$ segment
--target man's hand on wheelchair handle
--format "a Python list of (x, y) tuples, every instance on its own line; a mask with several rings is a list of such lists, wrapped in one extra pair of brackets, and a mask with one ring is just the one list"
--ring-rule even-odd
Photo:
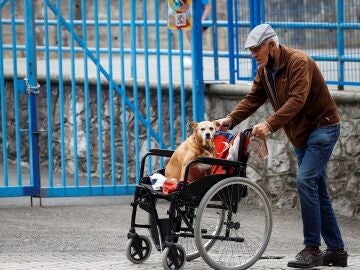
[(252, 133), (253, 136), (260, 139), (264, 140), (268, 136), (272, 133), (271, 132), (268, 125), (267, 124), (263, 122), (263, 123), (256, 124), (253, 128)]

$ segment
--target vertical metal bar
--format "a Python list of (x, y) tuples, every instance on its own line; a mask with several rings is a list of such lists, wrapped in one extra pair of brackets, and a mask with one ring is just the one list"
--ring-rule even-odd
[(53, 146), (52, 142), (53, 134), (53, 123), (52, 100), (51, 82), (50, 75), (50, 62), (49, 39), (48, 15), (47, 7), (47, 3), (48, 2), (44, 1), (43, 11), (44, 17), (44, 31), (45, 37), (44, 41), (45, 49), (46, 76), (46, 91), (47, 101), (46, 99), (47, 105), (47, 121), (48, 143), (48, 186), (52, 188), (54, 184), (53, 181)]
[(254, 0), (253, 3), (253, 9), (251, 13), (253, 16), (253, 23), (252, 28), (261, 23), (261, 0)]
[(201, 19), (202, 9), (202, 1), (194, 1), (193, 6), (193, 17), (194, 27), (191, 36), (192, 41), (191, 44), (193, 53), (192, 58), (195, 68), (193, 68), (192, 90), (193, 96), (193, 117), (195, 121), (202, 121), (204, 117), (204, 91), (203, 72), (202, 35), (202, 23)]
[[(260, 13), (261, 6), (260, 4), (260, 0), (249, 0), (250, 14), (250, 28), (253, 29), (256, 25), (260, 24), (260, 20), (261, 16)], [(255, 77), (257, 68), (257, 65), (255, 59), (252, 59), (252, 76)]]
[(169, 90), (168, 88), (169, 94), (169, 126), (170, 140), (169, 144), (172, 150), (173, 149), (175, 148), (174, 119), (174, 99), (173, 84), (173, 80), (172, 71), (173, 73), (172, 67), (173, 63), (172, 62), (172, 46), (171, 37), (172, 33), (168, 28), (167, 33), (167, 37), (168, 43), (167, 41), (168, 51), (168, 63), (169, 83)]
[(104, 184), (103, 171), (103, 149), (102, 140), (103, 142), (102, 135), (102, 93), (101, 89), (100, 66), (100, 41), (99, 30), (98, 7), (98, 0), (94, 0), (94, 11), (95, 29), (96, 51), (96, 63), (97, 85), (97, 106), (98, 138), (98, 144), (99, 166), (99, 184), (102, 185)]
[(343, 0), (338, 0), (337, 2), (338, 6), (337, 13), (337, 40), (338, 60), (338, 82), (339, 82), (338, 86), (338, 90), (344, 90), (344, 61), (341, 59), (344, 55), (344, 31), (342, 25), (344, 21), (344, 4)]
[[(3, 173), (4, 179), (4, 186), (8, 186), (8, 170), (7, 145), (7, 141), (6, 114), (6, 101), (4, 78), (3, 52), (3, 44), (2, 36), (3, 38), (2, 29), (2, 25), (0, 22), (0, 90), (1, 110), (1, 117), (2, 121), (1, 125), (2, 129), (1, 134), (2, 132), (2, 155), (3, 163), (4, 175)], [(0, 21), (2, 20), (2, 12), (0, 9)]]
[[(159, 9), (157, 8), (159, 5), (159, 0), (155, 0), (154, 2), (155, 12), (155, 25), (156, 45), (156, 49), (157, 71), (157, 99), (158, 105), (157, 103), (158, 113), (158, 127), (159, 141), (159, 145), (163, 145), (163, 112), (162, 107), (163, 109), (162, 98), (161, 76), (161, 68), (160, 47), (160, 28), (159, 19), (160, 21), (159, 13)], [(161, 157), (160, 162), (160, 167), (163, 167), (163, 160)]]
[(70, 29), (71, 29), (70, 34), (70, 44), (71, 54), (70, 52), (71, 58), (71, 87), (72, 109), (72, 118), (73, 126), (72, 124), (73, 132), (72, 130), (73, 136), (73, 149), (74, 169), (75, 167), (74, 174), (74, 186), (79, 186), (78, 171), (78, 161), (77, 130), (77, 118), (76, 101), (77, 93), (76, 89), (75, 72), (75, 63), (74, 40), (74, 33), (73, 4), (73, 0), (69, 0), (69, 5)]
[(135, 148), (135, 170), (136, 180), (138, 181), (140, 177), (139, 170), (140, 172), (140, 161), (139, 152), (140, 148), (139, 141), (139, 125), (138, 120), (139, 116), (138, 99), (138, 87), (137, 82), (136, 49), (136, 23), (135, 25), (136, 19), (136, 0), (132, 0), (131, 3), (131, 57), (133, 81), (134, 83), (133, 87), (134, 109), (134, 128), (135, 136), (134, 140)]
[[(240, 33), (238, 23), (239, 20), (240, 22), (239, 14), (238, 9), (239, 11), (239, 2), (238, 0), (234, 0), (234, 10), (235, 10), (234, 14), (235, 18), (234, 19), (236, 23), (235, 24), (234, 33), (235, 37), (234, 39), (235, 47), (234, 49), (236, 53), (239, 53), (241, 49), (240, 41)], [(237, 75), (237, 78), (242, 77), (240, 76), (241, 68), (240, 61), (240, 57), (236, 57), (234, 63), (236, 63), (234, 73), (238, 74)]]
[(156, 47), (157, 77), (157, 84), (158, 110), (158, 118), (159, 124), (158, 129), (159, 135), (162, 141), (163, 136), (162, 119), (162, 99), (161, 78), (161, 69), (160, 48), (160, 34), (159, 15), (159, 11), (157, 7), (159, 6), (158, 0), (155, 0), (154, 7), (155, 5), (155, 23)]
[(265, 0), (260, 0), (260, 23), (265, 23), (266, 21), (265, 3)]
[(123, 173), (124, 185), (128, 185), (128, 154), (127, 156), (128, 150), (127, 129), (126, 96), (125, 73), (124, 41), (123, 8), (123, 0), (119, 0), (118, 3), (119, 17), (120, 47), (120, 52), (121, 74), (121, 87), (123, 95), (122, 98), (122, 136), (123, 144), (122, 142), (123, 150)]
[[(83, 53), (84, 71), (84, 88), (85, 110), (85, 118), (86, 140), (86, 152), (87, 174), (87, 186), (91, 186), (92, 182), (91, 171), (91, 150), (90, 127), (90, 109), (88, 105), (90, 102), (89, 93), (88, 70), (88, 59), (87, 54), (85, 49)], [(81, 10), (82, 16), (82, 31), (83, 37), (84, 47), (87, 48), (87, 30), (86, 15), (87, 13), (86, 8), (87, 0), (82, 0), (81, 4), (83, 9)]]
[(11, 1), (11, 20), (12, 44), (13, 66), (13, 74), (14, 74), (13, 78), (14, 90), (14, 105), (15, 127), (16, 155), (17, 180), (18, 186), (22, 186), (22, 178), (21, 157), (21, 146), (20, 127), (19, 104), (19, 93), (17, 85), (18, 76), (17, 65), (17, 58), (16, 47), (17, 43), (16, 40), (15, 7), (14, 1)]
[[(57, 30), (58, 60), (59, 80), (58, 84), (59, 90), (58, 88), (59, 94), (59, 110), (60, 132), (60, 141), (61, 163), (61, 182), (63, 187), (67, 186), (66, 185), (66, 166), (65, 145), (65, 141), (64, 112), (65, 114), (64, 105), (64, 92), (63, 79), (63, 75), (62, 66), (63, 68), (62, 59), (62, 26), (60, 20), (60, 14), (58, 14), (57, 19)], [(60, 0), (57, 0), (56, 4), (59, 11), (61, 10)]]
[(116, 163), (115, 148), (116, 150), (115, 143), (115, 135), (114, 112), (114, 102), (113, 104), (114, 99), (113, 78), (112, 54), (112, 44), (111, 21), (111, 1), (107, 0), (106, 5), (107, 3), (107, 32), (108, 54), (109, 76), (111, 79), (109, 82), (109, 103), (110, 125), (110, 142), (111, 148), (110, 146), (111, 162), (111, 179), (112, 185), (116, 185)]
[(229, 59), (229, 80), (230, 84), (234, 84), (235, 82), (235, 68), (234, 63), (235, 59), (234, 54), (234, 30), (233, 13), (234, 15), (233, 6), (233, 1), (227, 1), (228, 24), (228, 39)]
[[(145, 93), (146, 111), (147, 127), (146, 125), (147, 137), (147, 145), (148, 149), (151, 148), (151, 111), (150, 112), (151, 104), (151, 97), (149, 81), (149, 58), (148, 37), (148, 24), (147, 19), (148, 21), (147, 12), (147, 7), (148, 5), (147, 0), (143, 0), (143, 18), (144, 40), (144, 45), (145, 75)], [(151, 156), (149, 156), (149, 160), (147, 163), (149, 173), (150, 172), (152, 171), (152, 160)]]
[[(33, 186), (33, 192), (31, 195), (39, 196), (41, 184), (40, 183), (40, 171), (39, 152), (37, 118), (37, 95), (31, 92), (28, 98), (29, 104), (28, 108), (29, 114), (29, 141), (30, 163), (30, 176), (31, 182)], [(26, 19), (25, 23), (26, 33), (26, 52), (27, 74), (28, 83), (32, 86), (37, 86), (37, 72), (36, 53), (35, 30), (34, 10), (33, 1), (29, 0), (23, 0), (26, 7)]]
[(212, 16), (211, 14), (212, 22), (212, 33), (213, 39), (212, 37), (214, 60), (214, 78), (215, 80), (219, 80), (219, 65), (218, 60), (219, 62), (218, 55), (218, 43), (217, 24), (217, 7), (216, 0), (212, 0), (212, 5), (211, 3), (212, 9)]
[(187, 136), (186, 131), (186, 107), (185, 109), (186, 103), (186, 94), (184, 84), (185, 86), (184, 71), (184, 66), (183, 62), (184, 54), (184, 45), (183, 47), (184, 42), (183, 35), (184, 31), (179, 31), (180, 54), (180, 97), (181, 123), (181, 127), (182, 133), (181, 131), (182, 141), (184, 141), (185, 140)]

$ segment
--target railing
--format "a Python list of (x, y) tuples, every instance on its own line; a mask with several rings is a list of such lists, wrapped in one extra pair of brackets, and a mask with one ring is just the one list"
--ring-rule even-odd
[(338, 85), (340, 90), (345, 85), (360, 85), (360, 77), (359, 73), (360, 63), (360, 1), (357, 0), (353, 1), (336, 0), (332, 1), (321, 1), (298, 3), (290, 9), (292, 1), (280, 4), (279, 1), (264, 1), (261, 5), (266, 11), (260, 16), (262, 20), (271, 24), (277, 32), (281, 41), (286, 45), (304, 50), (314, 59), (318, 62), (328, 84)]

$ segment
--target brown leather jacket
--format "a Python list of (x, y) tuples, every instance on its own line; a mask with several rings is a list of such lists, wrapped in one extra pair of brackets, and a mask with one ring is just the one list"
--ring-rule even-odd
[(265, 68), (259, 68), (251, 90), (235, 107), (229, 115), (232, 120), (232, 127), (238, 124), (257, 110), (268, 98), (274, 109), (275, 113), (266, 119), (273, 133), (281, 128), (283, 128), (292, 144), (296, 147), (301, 147), (305, 145), (311, 132), (318, 127), (337, 124), (340, 120), (336, 105), (330, 93), (322, 75), (317, 65), (311, 58), (301, 51), (280, 45), (280, 59), (279, 68), (275, 75), (274, 80), (271, 72)]

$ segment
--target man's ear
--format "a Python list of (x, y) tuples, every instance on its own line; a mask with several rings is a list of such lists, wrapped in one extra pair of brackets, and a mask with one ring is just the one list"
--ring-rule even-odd
[(272, 49), (276, 47), (276, 45), (275, 41), (271, 40), (270, 42), (269, 40), (269, 45), (270, 49)]

